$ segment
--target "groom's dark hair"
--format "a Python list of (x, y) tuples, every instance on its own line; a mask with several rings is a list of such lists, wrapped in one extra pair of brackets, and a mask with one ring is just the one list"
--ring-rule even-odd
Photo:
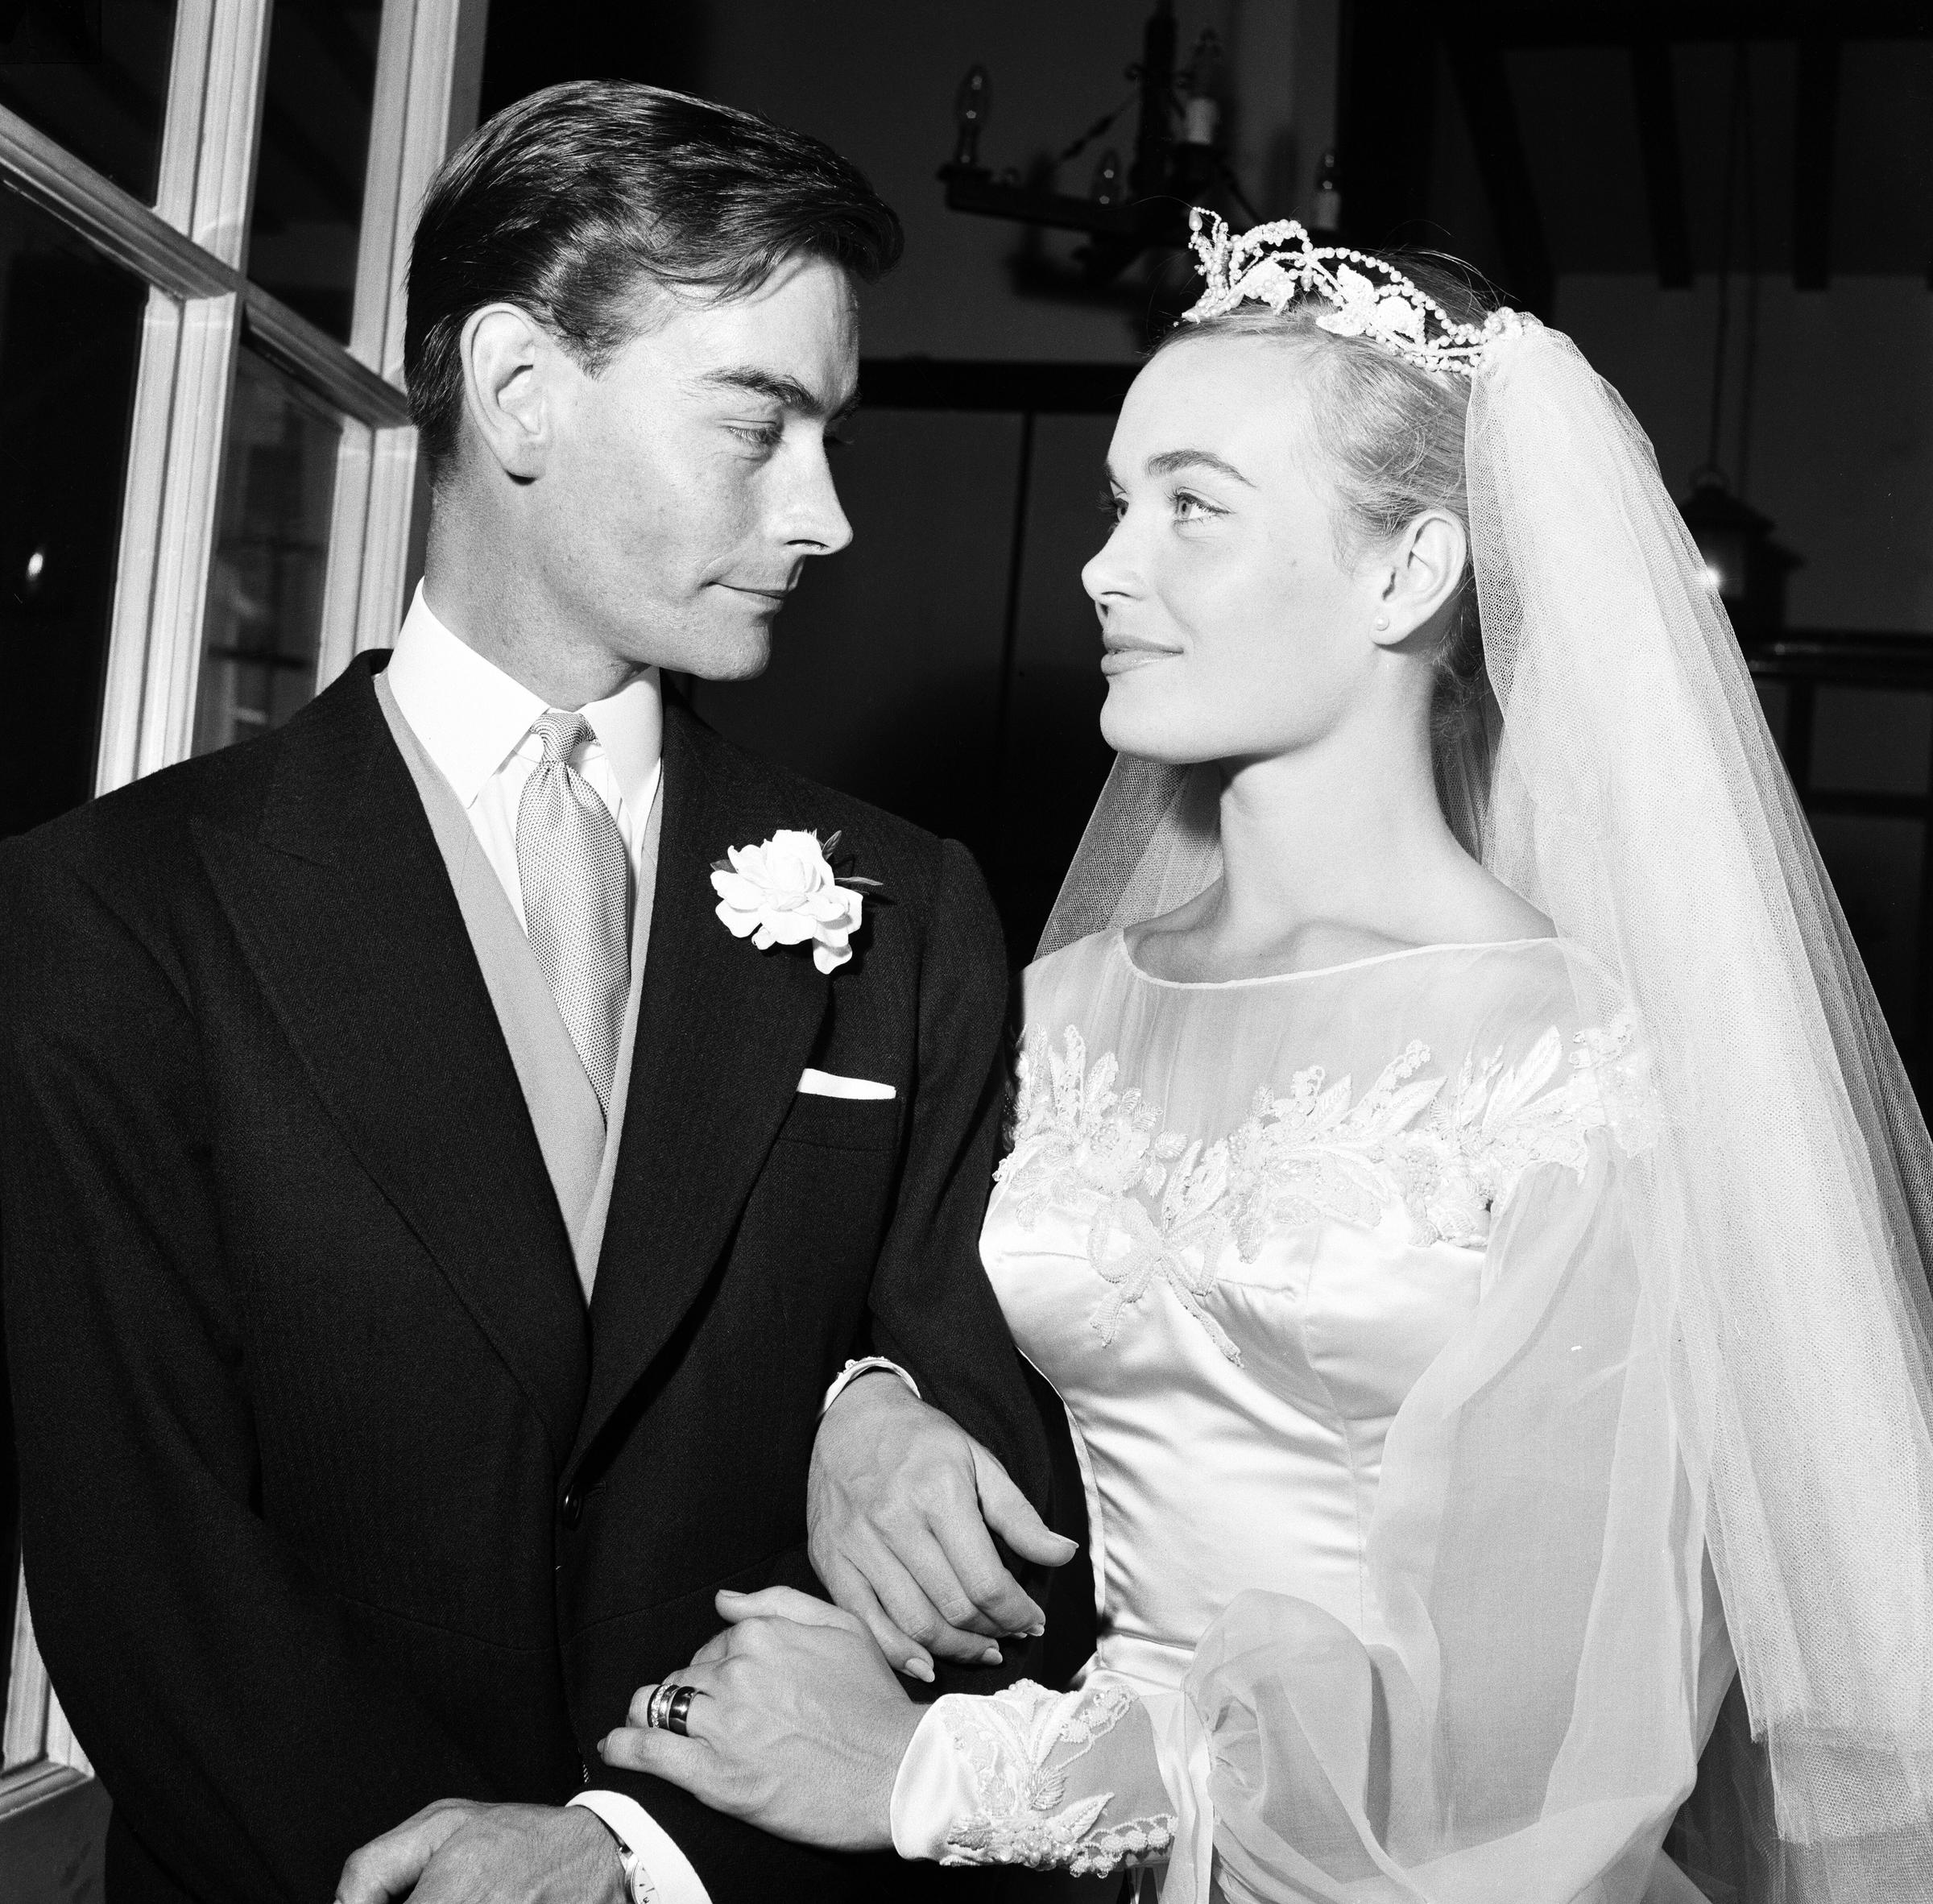
[(897, 261), (903, 242), (899, 220), (855, 168), (820, 141), (750, 114), (632, 81), (573, 81), (537, 92), (494, 117), (447, 161), (428, 189), (415, 234), (408, 279), (404, 363), (410, 408), (433, 477), (455, 452), (464, 402), (460, 336), (469, 315), (486, 304), (508, 302), (544, 324), (594, 375), (647, 321), (640, 289), (653, 285), (714, 298), (753, 291), (785, 259), (801, 254), (826, 258), (863, 282), (875, 280)]

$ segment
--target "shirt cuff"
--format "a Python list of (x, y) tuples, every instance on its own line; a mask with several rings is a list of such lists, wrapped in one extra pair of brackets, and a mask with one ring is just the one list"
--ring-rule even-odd
[(633, 1904), (711, 1904), (707, 1891), (692, 1865), (670, 1836), (637, 1801), (619, 1792), (594, 1789), (577, 1794), (569, 1801), (569, 1807), (586, 1808), (598, 1816), (618, 1840)]
[(859, 1376), (875, 1369), (888, 1371), (897, 1376), (917, 1399), (921, 1397), (917, 1381), (904, 1368), (887, 1357), (873, 1356), (849, 1360), (826, 1391), (819, 1412), (821, 1419), (845, 1389)]
[(929, 1706), (909, 1742), (896, 1777), (889, 1810), (894, 1850), (903, 1860), (943, 1861), (950, 1835), (973, 1818), (979, 1807), (976, 1782), (945, 1719), (946, 1696)]

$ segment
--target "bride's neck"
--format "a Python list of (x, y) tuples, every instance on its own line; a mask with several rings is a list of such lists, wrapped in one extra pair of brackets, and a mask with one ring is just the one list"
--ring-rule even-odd
[(1470, 867), (1443, 816), (1435, 790), (1426, 730), (1421, 723), (1384, 722), (1353, 726), (1288, 754), (1227, 768), (1219, 808), (1224, 871), (1215, 936), (1230, 955), (1271, 955), (1309, 933), (1329, 930), (1400, 944), (1428, 938), (1429, 896)]

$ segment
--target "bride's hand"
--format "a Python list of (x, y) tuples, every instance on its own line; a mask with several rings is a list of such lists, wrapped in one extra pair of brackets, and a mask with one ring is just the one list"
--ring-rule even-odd
[(890, 1799), (899, 1765), (921, 1716), (862, 1623), (852, 1615), (788, 1587), (774, 1587), (751, 1596), (720, 1591), (715, 1604), (730, 1625), (672, 1678), (693, 1689), (685, 1737), (644, 1724), (653, 1685), (640, 1688), (629, 1707), (628, 1724), (609, 1734), (598, 1748), (605, 1763), (660, 1777), (689, 1791), (707, 1805), (789, 1840), (842, 1851), (884, 1848), (891, 1844)]
[(893, 1373), (876, 1371), (851, 1383), (826, 1412), (814, 1442), (807, 1492), (810, 1561), (834, 1601), (861, 1618), (888, 1658), (900, 1670), (930, 1683), (936, 1658), (965, 1663), (998, 1664), (1000, 1636), (1038, 1634), (1043, 1612), (1002, 1562), (993, 1537), (1002, 1538), (1021, 1559), (1051, 1568), (1067, 1563), (1079, 1549), (1048, 1528), (994, 1456), (943, 1414), (913, 1397)]

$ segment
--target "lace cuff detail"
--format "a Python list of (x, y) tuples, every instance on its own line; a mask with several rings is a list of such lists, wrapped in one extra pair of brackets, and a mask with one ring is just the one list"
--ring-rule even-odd
[(1149, 1716), (1127, 1687), (1103, 1677), (1075, 1694), (1056, 1695), (1024, 1680), (995, 1696), (947, 1695), (930, 1707), (903, 1763), (893, 1798), (893, 1840), (903, 1856), (935, 1856), (947, 1865), (1019, 1865), (1095, 1876), (1165, 1859), (1173, 1843), (1175, 1819), (1160, 1773)]

